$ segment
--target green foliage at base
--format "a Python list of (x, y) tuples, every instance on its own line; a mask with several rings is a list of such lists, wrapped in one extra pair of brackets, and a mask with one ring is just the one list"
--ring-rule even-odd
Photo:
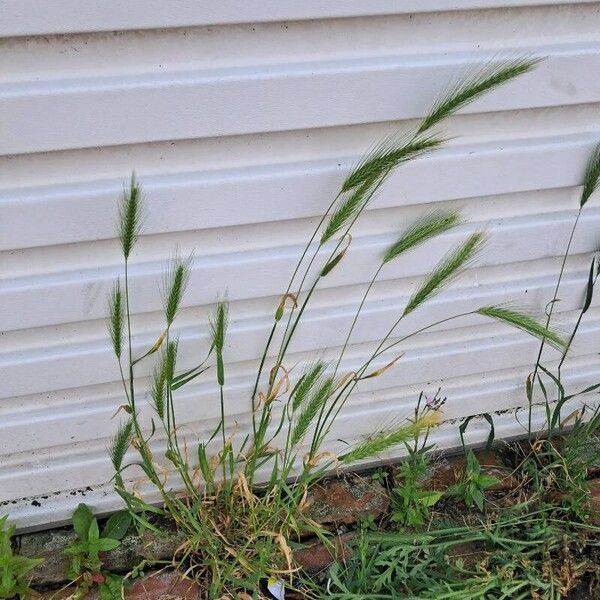
[(17, 555), (14, 553), (11, 540), (14, 534), (15, 530), (14, 526), (6, 526), (8, 516), (0, 517), (0, 599), (7, 599), (17, 597), (25, 599), (29, 597), (29, 582), (27, 575), (38, 565), (43, 562), (43, 559), (31, 558)]
[(98, 522), (88, 506), (82, 503), (74, 512), (72, 518), (73, 529), (77, 536), (76, 540), (65, 549), (65, 553), (71, 557), (71, 562), (66, 576), (78, 586), (73, 595), (73, 600), (84, 597), (93, 586), (97, 586), (102, 600), (120, 600), (123, 578), (117, 575), (107, 572), (104, 568), (100, 553), (114, 550), (120, 546), (120, 541), (125, 535), (132, 522), (131, 516), (124, 511), (111, 515), (101, 532)]

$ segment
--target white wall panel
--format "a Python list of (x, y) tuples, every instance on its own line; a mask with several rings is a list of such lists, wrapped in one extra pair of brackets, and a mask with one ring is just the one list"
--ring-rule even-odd
[[(194, 254), (191, 282), (180, 320), (183, 366), (190, 365), (207, 344), (206, 318), (217, 295), (227, 288), (232, 316), (227, 356), (229, 362), (228, 409), (244, 429), (248, 422), (249, 388), (274, 306), (307, 237), (348, 171), (364, 150), (389, 133), (410, 128), (445, 86), (476, 65), (523, 53), (546, 57), (537, 70), (465, 109), (447, 123), (448, 147), (398, 169), (358, 224), (345, 268), (336, 269), (317, 293), (292, 352), (298, 361), (338, 348), (378, 256), (405, 224), (430, 207), (461, 207), (471, 222), (383, 271), (353, 337), (344, 368), (360, 363), (424, 274), (446, 250), (474, 229), (487, 229), (491, 239), (480, 261), (453, 288), (407, 320), (408, 328), (486, 303), (515, 300), (542, 310), (552, 293), (562, 251), (577, 209), (579, 186), (588, 154), (600, 137), (600, 2), (533, 0), (308, 1), (244, 2), (115, 2), (5, 0), (0, 7), (0, 372), (0, 508), (25, 529), (63, 521), (82, 496), (101, 512), (119, 505), (107, 483), (111, 475), (105, 447), (117, 424), (111, 417), (123, 400), (103, 321), (111, 281), (120, 274), (118, 245), (114, 237), (115, 211), (122, 187), (133, 168), (143, 183), (148, 207), (144, 233), (131, 262), (136, 349), (145, 347), (161, 330), (158, 285), (173, 246)], [(361, 387), (336, 427), (334, 437), (351, 441), (391, 416), (409, 415), (418, 391), (442, 388), (448, 399), (445, 424), (436, 433), (441, 447), (457, 446), (456, 418), (488, 411), (510, 411), (497, 415), (498, 432), (507, 437), (523, 431), (513, 412), (524, 404), (524, 381), (537, 350), (534, 339), (475, 317), (450, 322), (413, 341), (395, 369)], [(574, 322), (591, 255), (600, 246), (600, 201), (593, 198), (581, 219), (557, 312), (561, 323)], [(564, 376), (577, 388), (599, 380), (600, 306), (595, 300)], [(191, 441), (207, 432), (217, 417), (210, 380), (197, 382), (176, 400)], [(473, 440), (485, 438), (485, 427), (473, 427)], [(139, 370), (143, 386), (151, 365)]]

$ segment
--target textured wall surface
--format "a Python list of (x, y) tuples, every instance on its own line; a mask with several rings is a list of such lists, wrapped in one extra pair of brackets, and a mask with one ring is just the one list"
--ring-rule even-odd
[[(349, 370), (364, 357), (418, 282), (444, 251), (475, 228), (487, 227), (492, 239), (476, 267), (407, 323), (410, 328), (480, 304), (514, 299), (541, 311), (551, 295), (567, 236), (577, 209), (580, 182), (588, 153), (600, 136), (600, 2), (522, 0), (314, 1), (214, 2), (176, 1), (6, 0), (0, 4), (0, 446), (0, 514), (8, 511), (23, 528), (63, 521), (82, 498), (101, 511), (119, 505), (107, 483), (112, 475), (105, 449), (118, 420), (111, 417), (123, 399), (104, 324), (107, 293), (121, 266), (114, 234), (115, 208), (124, 182), (134, 168), (144, 186), (147, 203), (146, 229), (133, 258), (132, 274), (137, 348), (152, 342), (161, 330), (159, 281), (175, 243), (183, 253), (196, 250), (191, 281), (180, 320), (182, 367), (192, 365), (207, 345), (206, 317), (217, 294), (227, 288), (232, 318), (228, 343), (230, 412), (243, 424), (248, 416), (250, 382), (273, 310), (305, 240), (357, 157), (385, 134), (411, 127), (446, 86), (472, 65), (519, 52), (547, 57), (537, 70), (476, 103), (448, 122), (449, 147), (399, 169), (359, 223), (345, 264), (324, 281), (293, 349), (298, 361), (339, 345), (376, 260), (398, 230), (429, 207), (460, 206), (472, 222), (385, 269), (370, 298), (345, 364)], [(524, 381), (538, 349), (536, 341), (498, 324), (474, 319), (452, 322), (413, 341), (395, 369), (361, 387), (344, 412), (334, 436), (350, 441), (394, 417), (409, 414), (419, 390), (444, 389), (447, 420), (494, 410), (500, 436), (523, 432), (511, 409), (524, 405)], [(565, 324), (573, 320), (586, 278), (590, 256), (600, 243), (600, 203), (591, 201), (582, 218), (557, 312)], [(600, 310), (591, 308), (564, 376), (576, 387), (598, 380)], [(186, 389), (177, 400), (182, 420), (200, 437), (213, 426), (218, 408), (209, 378)], [(456, 423), (447, 423), (435, 433), (441, 446), (457, 445)], [(472, 426), (472, 440), (485, 438), (484, 423)]]

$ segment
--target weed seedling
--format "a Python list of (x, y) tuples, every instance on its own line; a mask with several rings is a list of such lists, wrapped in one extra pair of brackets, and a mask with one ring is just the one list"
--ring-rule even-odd
[(6, 524), (8, 517), (4, 516), (0, 518), (0, 599), (8, 599), (18, 597), (24, 599), (28, 598), (30, 592), (27, 574), (38, 565), (43, 562), (43, 559), (30, 558), (14, 554), (11, 539), (14, 534), (15, 530), (14, 526), (7, 526)]
[(428, 470), (428, 459), (424, 453), (418, 453), (403, 461), (399, 468), (399, 476), (402, 482), (392, 490), (393, 509), (391, 517), (392, 521), (408, 527), (419, 527), (425, 523), (429, 515), (430, 510), (442, 497), (443, 493), (422, 488), (422, 481)]
[[(408, 455), (398, 468), (398, 478), (401, 482), (393, 488), (391, 496), (392, 504), (391, 520), (403, 526), (412, 527), (419, 527), (427, 521), (431, 508), (444, 496), (442, 492), (425, 489), (423, 483), (429, 471), (430, 463), (429, 453), (433, 446), (427, 446), (428, 430), (421, 441), (416, 434), (411, 444), (405, 444)], [(431, 400), (421, 393), (415, 408), (415, 416), (419, 414), (423, 400), (426, 399), (427, 407), (440, 410), (447, 398), (438, 397), (439, 389)]]
[(453, 497), (457, 497), (463, 501), (468, 507), (476, 506), (479, 510), (483, 512), (485, 499), (484, 492), (489, 488), (500, 482), (496, 477), (484, 474), (481, 470), (481, 466), (472, 450), (469, 450), (466, 455), (466, 465), (457, 482), (446, 489), (446, 495)]
[(73, 528), (77, 536), (76, 540), (65, 549), (65, 553), (71, 557), (71, 562), (67, 574), (70, 580), (77, 584), (77, 590), (73, 596), (74, 600), (81, 598), (96, 584), (99, 589), (101, 600), (117, 600), (121, 599), (122, 577), (105, 571), (100, 553), (114, 550), (119, 546), (131, 523), (131, 516), (125, 512), (114, 513), (100, 532), (98, 522), (87, 505), (81, 503), (73, 514), (72, 519)]
[(386, 469), (379, 467), (369, 475), (372, 481), (383, 484), (387, 481), (388, 473)]

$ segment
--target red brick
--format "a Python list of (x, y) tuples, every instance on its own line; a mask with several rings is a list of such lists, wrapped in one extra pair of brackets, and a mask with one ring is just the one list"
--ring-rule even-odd
[(134, 585), (125, 595), (128, 600), (173, 600), (198, 600), (200, 597), (200, 589), (197, 583), (193, 580), (187, 579), (176, 573), (167, 571), (145, 577), (137, 581)]
[(299, 566), (308, 574), (315, 574), (323, 570), (336, 560), (344, 560), (349, 556), (351, 551), (347, 543), (354, 537), (354, 533), (347, 533), (331, 539), (331, 546), (327, 546), (319, 541), (312, 542), (299, 549), (295, 550), (294, 557)]
[[(147, 575), (139, 579), (134, 583), (133, 587), (126, 591), (125, 596), (126, 600), (197, 600), (201, 598), (199, 585), (192, 580), (184, 578), (179, 574), (172, 571), (163, 571)], [(47, 592), (40, 597), (44, 600), (65, 600), (71, 596), (75, 590), (73, 586), (61, 592)], [(96, 587), (81, 600), (98, 600), (100, 595)]]
[[(435, 466), (435, 470), (429, 478), (423, 484), (425, 488), (437, 491), (444, 491), (450, 486), (456, 483), (466, 468), (466, 458), (462, 455), (456, 455), (448, 458), (440, 464)], [(482, 450), (474, 452), (481, 466), (482, 473), (486, 475), (492, 476), (500, 480), (498, 484), (492, 486), (487, 490), (496, 491), (504, 491), (512, 488), (517, 484), (511, 474), (511, 470), (502, 464), (495, 452), (491, 450)]]
[(306, 513), (309, 518), (323, 525), (338, 524), (353, 524), (366, 517), (378, 518), (387, 511), (389, 504), (388, 494), (380, 483), (356, 476), (342, 479), (332, 479), (318, 486), (309, 494), (308, 505)]

